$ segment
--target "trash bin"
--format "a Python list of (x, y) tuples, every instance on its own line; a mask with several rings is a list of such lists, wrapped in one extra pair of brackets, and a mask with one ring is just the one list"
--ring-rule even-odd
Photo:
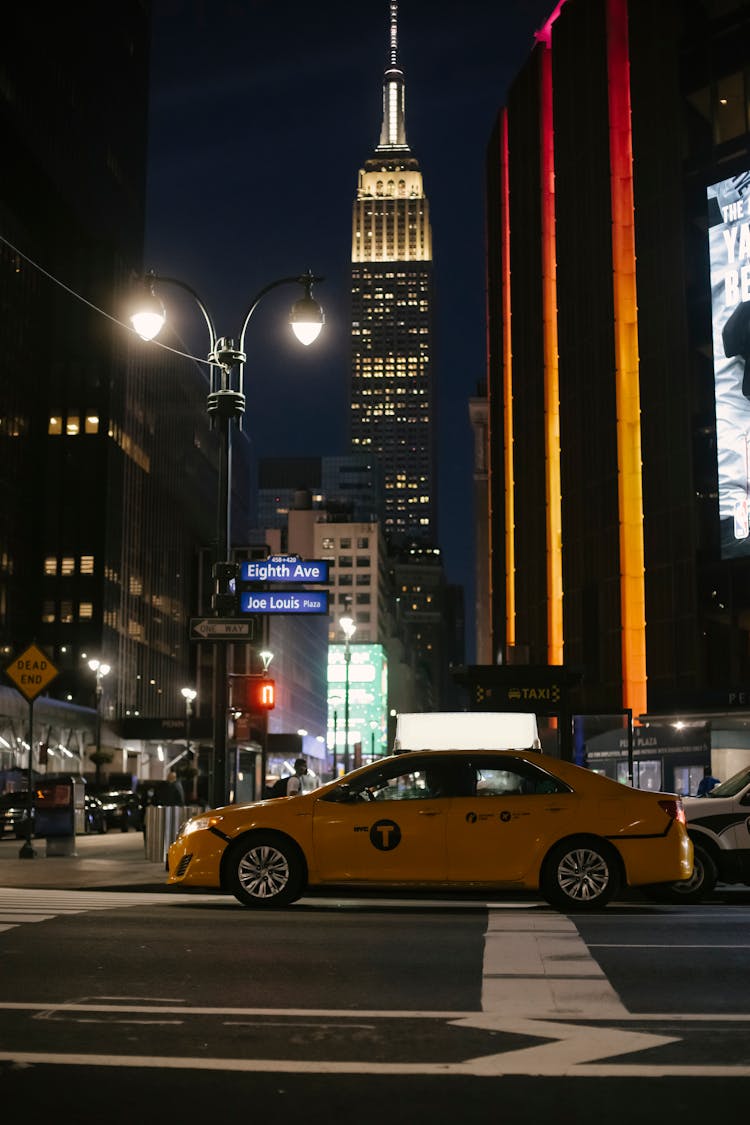
[(180, 825), (192, 814), (189, 809), (182, 806), (157, 806), (149, 805), (145, 811), (144, 834), (145, 858), (149, 861), (164, 864), (170, 844), (176, 839)]
[(43, 782), (37, 786), (35, 802), (35, 836), (46, 838), (46, 856), (76, 856), (76, 830), (81, 822), (85, 788), (83, 780), (72, 777), (56, 777), (53, 781)]

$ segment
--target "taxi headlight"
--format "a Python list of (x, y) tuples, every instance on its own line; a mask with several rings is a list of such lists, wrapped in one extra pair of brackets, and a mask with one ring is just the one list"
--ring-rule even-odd
[(183, 836), (191, 834), (197, 831), (205, 831), (222, 821), (223, 817), (219, 815), (206, 815), (193, 818), (183, 824), (178, 835)]

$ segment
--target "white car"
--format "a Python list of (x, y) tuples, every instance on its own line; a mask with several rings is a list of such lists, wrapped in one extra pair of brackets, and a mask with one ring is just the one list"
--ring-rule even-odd
[(710, 894), (717, 882), (750, 884), (750, 767), (746, 767), (713, 789), (704, 797), (689, 797), (683, 798), (689, 836), (694, 846), (694, 875), (688, 880), (670, 885), (666, 896), (673, 902), (696, 902)]

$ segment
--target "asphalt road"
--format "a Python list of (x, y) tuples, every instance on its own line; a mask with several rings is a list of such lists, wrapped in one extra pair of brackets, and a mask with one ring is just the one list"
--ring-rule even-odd
[(563, 916), (531, 898), (493, 902), (460, 897), (433, 899), (333, 896), (308, 897), (286, 911), (254, 912), (218, 895), (9, 888), (0, 893), (0, 1103), (60, 1120), (83, 1120), (95, 1114), (110, 1122), (246, 1115), (275, 1122), (458, 1122), (531, 1121), (632, 1123), (654, 1121), (678, 1113), (681, 1122), (701, 1122), (745, 1110), (750, 1078), (750, 1008), (745, 985), (750, 967), (747, 895), (690, 908), (659, 906), (632, 900), (591, 915)]

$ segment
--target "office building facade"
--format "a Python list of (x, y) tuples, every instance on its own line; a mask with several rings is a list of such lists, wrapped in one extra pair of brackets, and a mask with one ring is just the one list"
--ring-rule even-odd
[[(744, 755), (750, 714), (745, 688), (750, 672), (750, 554), (747, 519), (746, 403), (741, 306), (747, 301), (745, 192), (750, 166), (747, 69), (750, 23), (747, 5), (723, 0), (562, 0), (538, 34), (535, 49), (512, 85), (488, 151), (488, 207), (491, 580), (493, 647), (505, 661), (565, 666), (581, 673), (573, 704), (582, 715), (627, 713), (658, 728), (677, 721), (707, 732), (715, 765), (724, 777)], [(656, 783), (669, 789), (677, 775), (668, 769), (668, 750)]]
[[(0, 181), (0, 370), (0, 469), (5, 500), (0, 515), (0, 644), (8, 657), (35, 639), (60, 670), (48, 693), (64, 703), (94, 706), (94, 677), (85, 658), (96, 657), (112, 667), (102, 686), (103, 738), (115, 753), (112, 769), (141, 773), (144, 752), (119, 737), (112, 724), (125, 716), (184, 716), (180, 688), (192, 681), (188, 618), (198, 605), (198, 551), (215, 537), (216, 444), (205, 415), (206, 377), (196, 365), (145, 346), (111, 317), (126, 321), (133, 277), (142, 269), (147, 127), (149, 5), (129, 0), (113, 8), (52, 10), (35, 3), (14, 7), (5, 20), (0, 61), (0, 134), (6, 155)], [(90, 770), (86, 751), (69, 768)]]

